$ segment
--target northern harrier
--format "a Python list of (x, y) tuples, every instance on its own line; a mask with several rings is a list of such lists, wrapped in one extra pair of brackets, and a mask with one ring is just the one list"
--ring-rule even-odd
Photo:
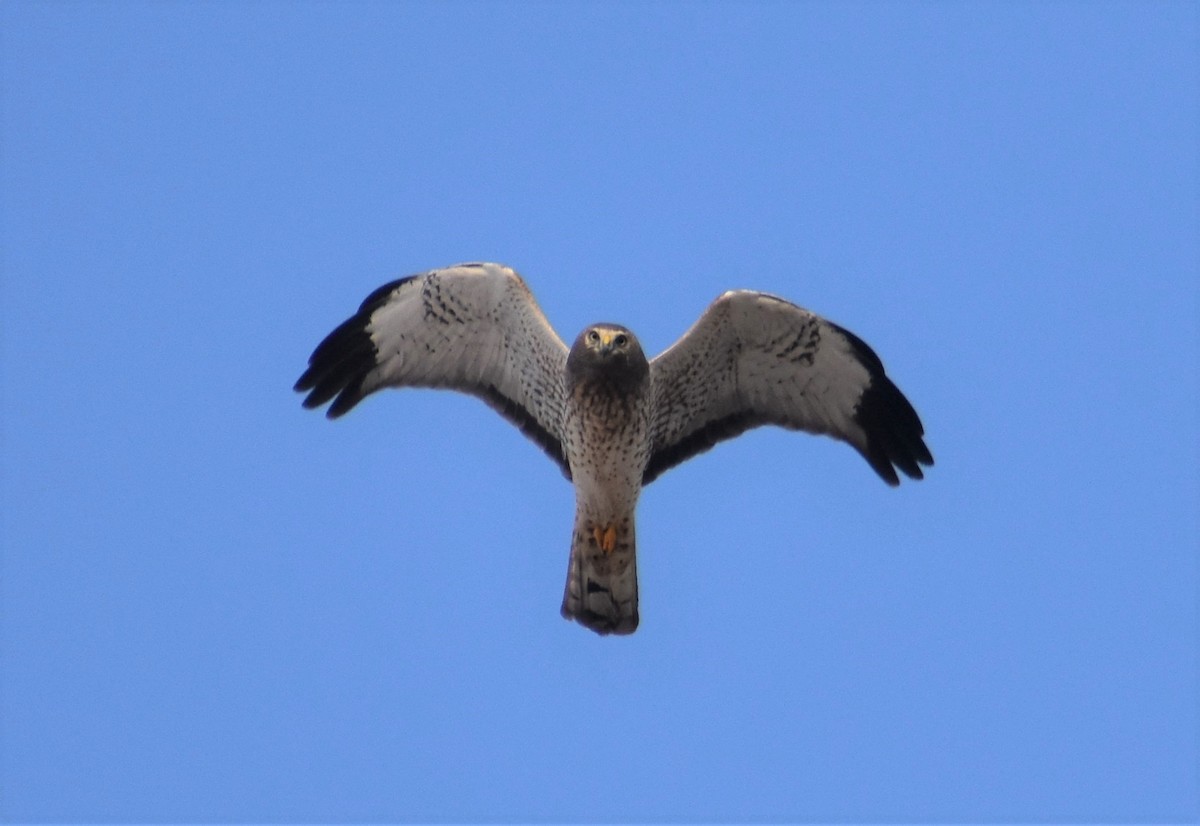
[(934, 464), (917, 413), (887, 375), (876, 353), (852, 333), (778, 297), (748, 290), (723, 293), (676, 343), (649, 362), (631, 330), (603, 322), (586, 328), (569, 349), (550, 326), (521, 277), (513, 269), (493, 263), (468, 263), (393, 281), (368, 295), (356, 314), (329, 334), (315, 350), (294, 389), (309, 393), (303, 404), (310, 409), (332, 401), (326, 416), (339, 418), (369, 394), (384, 387), (442, 387), (479, 396), (536, 442), (574, 483), (577, 504), (562, 614), (601, 634), (632, 634), (638, 623), (634, 512), (642, 488), (669, 468), (751, 428), (769, 424), (831, 436), (853, 446), (888, 485), (898, 485), (897, 469), (915, 480), (923, 477), (921, 466)]

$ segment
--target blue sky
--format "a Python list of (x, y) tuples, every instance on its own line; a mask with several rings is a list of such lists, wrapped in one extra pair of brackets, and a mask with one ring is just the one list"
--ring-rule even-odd
[[(1200, 137), (1200, 12), (1188, 4), (6, 3), (0, 8), (3, 97), (0, 392), (3, 462), (0, 576), (0, 815), (13, 820), (1180, 820), (1200, 815), (1198, 684)], [(291, 388), (314, 345), (376, 286), (410, 272), (480, 258), (517, 267), (564, 338), (601, 319), (629, 325), (652, 353), (667, 347), (720, 291), (741, 286), (779, 293), (853, 330), (873, 346), (922, 415), (937, 463), (925, 481), (888, 489), (845, 444), (761, 429), (669, 472), (645, 491), (638, 516), (642, 625), (634, 637), (602, 639), (558, 617), (573, 507), (572, 489), (537, 448), (477, 400), (433, 391), (384, 392), (334, 424), (302, 408)]]

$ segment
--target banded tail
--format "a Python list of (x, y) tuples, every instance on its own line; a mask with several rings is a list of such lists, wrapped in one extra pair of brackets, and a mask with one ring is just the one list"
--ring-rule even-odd
[(638, 595), (634, 522), (632, 513), (607, 525), (601, 525), (577, 512), (565, 591), (561, 612), (564, 618), (572, 619), (601, 635), (634, 633), (638, 624)]

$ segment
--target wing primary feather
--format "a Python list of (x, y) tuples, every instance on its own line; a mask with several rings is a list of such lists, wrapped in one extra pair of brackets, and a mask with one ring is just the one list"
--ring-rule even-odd
[(864, 341), (852, 332), (828, 320), (823, 320), (825, 324), (843, 336), (851, 346), (852, 350), (858, 359), (868, 370), (873, 375), (883, 375), (885, 371), (882, 361), (872, 348)]
[(388, 301), (394, 292), (403, 285), (421, 276), (410, 275), (385, 284), (371, 292), (360, 304), (358, 315), (365, 315), (368, 319), (373, 312)]
[(923, 479), (921, 464), (932, 465), (933, 458), (923, 440), (924, 428), (913, 406), (886, 374), (881, 359), (867, 343), (850, 331), (832, 322), (826, 322), (846, 339), (855, 357), (868, 371), (870, 379), (856, 407), (855, 418), (867, 436), (867, 448), (862, 454), (880, 476), (890, 485), (900, 484), (894, 468), (898, 468), (910, 478)]
[(332, 419), (348, 410), (354, 405), (345, 406), (341, 400), (348, 388), (359, 386), (376, 363), (376, 349), (366, 330), (367, 319), (357, 315), (335, 329), (314, 351), (308, 368), (297, 381), (294, 389), (300, 392), (311, 391), (302, 404), (307, 409), (318, 407), (340, 394), (337, 413), (332, 407), (328, 413)]
[(874, 375), (856, 406), (854, 418), (866, 436), (866, 447), (861, 451), (874, 470), (889, 484), (894, 485), (900, 483), (894, 467), (913, 479), (922, 479), (924, 475), (920, 465), (933, 465), (933, 458), (923, 441), (923, 427), (911, 405), (894, 384), (885, 375)]
[(373, 291), (361, 304), (356, 314), (340, 324), (317, 345), (309, 359), (309, 366), (296, 383), (293, 389), (303, 391), (310, 389), (345, 362), (361, 355), (364, 350), (374, 350), (374, 346), (366, 332), (366, 328), (374, 311), (384, 304), (399, 286), (411, 280), (413, 275), (390, 283)]
[(311, 410), (335, 399), (325, 415), (331, 419), (341, 417), (365, 397), (360, 389), (367, 376), (376, 365), (376, 347), (367, 330), (373, 314), (388, 301), (398, 288), (417, 277), (409, 276), (388, 283), (372, 291), (361, 303), (357, 312), (327, 335), (315, 349), (309, 360), (309, 366), (293, 387), (298, 392), (311, 391), (301, 404)]

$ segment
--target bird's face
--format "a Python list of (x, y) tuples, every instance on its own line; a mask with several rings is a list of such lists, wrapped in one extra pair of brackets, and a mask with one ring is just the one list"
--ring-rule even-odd
[(636, 347), (636, 341), (630, 332), (622, 327), (611, 325), (596, 325), (586, 330), (582, 335), (582, 340), (584, 345), (601, 357), (606, 357), (616, 354), (629, 352), (631, 347)]
[(583, 351), (593, 360), (605, 361), (610, 360), (636, 360), (645, 358), (636, 337), (627, 328), (612, 324), (596, 324), (584, 330), (577, 339), (571, 351)]
[(647, 360), (635, 335), (625, 327), (613, 324), (596, 324), (587, 328), (579, 335), (570, 351), (569, 360), (578, 368), (585, 368), (590, 372), (610, 373), (631, 378), (640, 378), (648, 372)]

